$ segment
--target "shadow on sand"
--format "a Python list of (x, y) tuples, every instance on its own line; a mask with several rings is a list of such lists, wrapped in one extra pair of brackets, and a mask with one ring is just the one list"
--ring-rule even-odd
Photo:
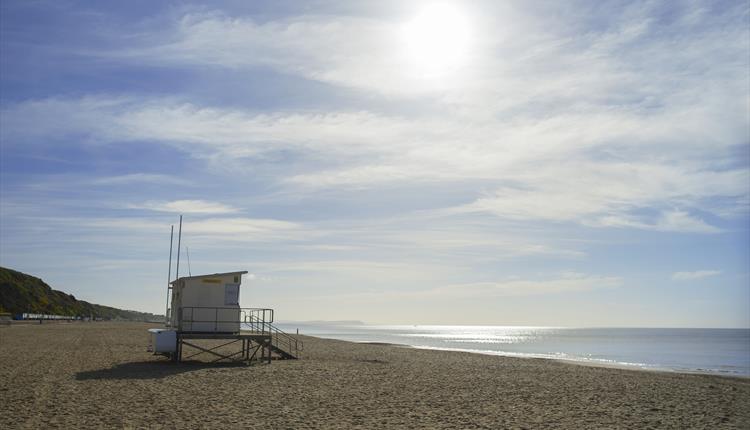
[(242, 363), (220, 363), (190, 362), (175, 363), (168, 361), (143, 361), (118, 364), (111, 368), (79, 372), (75, 376), (76, 380), (94, 380), (105, 379), (116, 380), (139, 379), (159, 379), (187, 372), (205, 369), (212, 369), (232, 367), (248, 367)]

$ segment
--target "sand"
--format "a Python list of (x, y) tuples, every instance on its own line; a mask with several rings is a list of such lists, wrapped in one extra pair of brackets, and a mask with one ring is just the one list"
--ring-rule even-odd
[(0, 327), (0, 428), (230, 428), (298, 429), (313, 428), (464, 428), (750, 428), (750, 379), (590, 367), (548, 360), (511, 358), (464, 353), (413, 349), (387, 345), (368, 345), (305, 337), (305, 359), (247, 366), (221, 366), (196, 363), (176, 364), (146, 352), (148, 323), (65, 323)]

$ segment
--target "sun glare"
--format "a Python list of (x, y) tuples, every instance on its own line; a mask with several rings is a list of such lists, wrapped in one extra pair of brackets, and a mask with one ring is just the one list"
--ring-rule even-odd
[(449, 4), (434, 4), (425, 8), (413, 19), (404, 26), (403, 36), (409, 59), (423, 75), (441, 75), (456, 68), (464, 61), (467, 54), (470, 37), (470, 25), (461, 10)]

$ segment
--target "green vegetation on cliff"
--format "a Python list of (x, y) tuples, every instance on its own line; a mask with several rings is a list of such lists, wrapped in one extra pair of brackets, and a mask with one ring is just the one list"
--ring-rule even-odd
[(72, 295), (53, 289), (39, 278), (6, 268), (0, 267), (0, 312), (8, 312), (13, 314), (26, 313), (32, 313), (77, 316), (87, 317), (144, 321), (162, 321), (164, 316), (134, 311), (119, 309), (78, 300)]

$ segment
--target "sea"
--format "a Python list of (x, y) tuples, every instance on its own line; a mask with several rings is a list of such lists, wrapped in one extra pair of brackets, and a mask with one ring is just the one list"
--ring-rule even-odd
[(319, 337), (357, 342), (385, 343), (406, 345), (416, 348), (446, 350), (515, 357), (543, 358), (638, 369), (683, 372), (696, 372), (750, 377), (750, 329), (652, 328), (569, 328), (547, 327), (424, 325), (371, 325), (350, 323), (288, 322), (277, 324), (284, 331)]

